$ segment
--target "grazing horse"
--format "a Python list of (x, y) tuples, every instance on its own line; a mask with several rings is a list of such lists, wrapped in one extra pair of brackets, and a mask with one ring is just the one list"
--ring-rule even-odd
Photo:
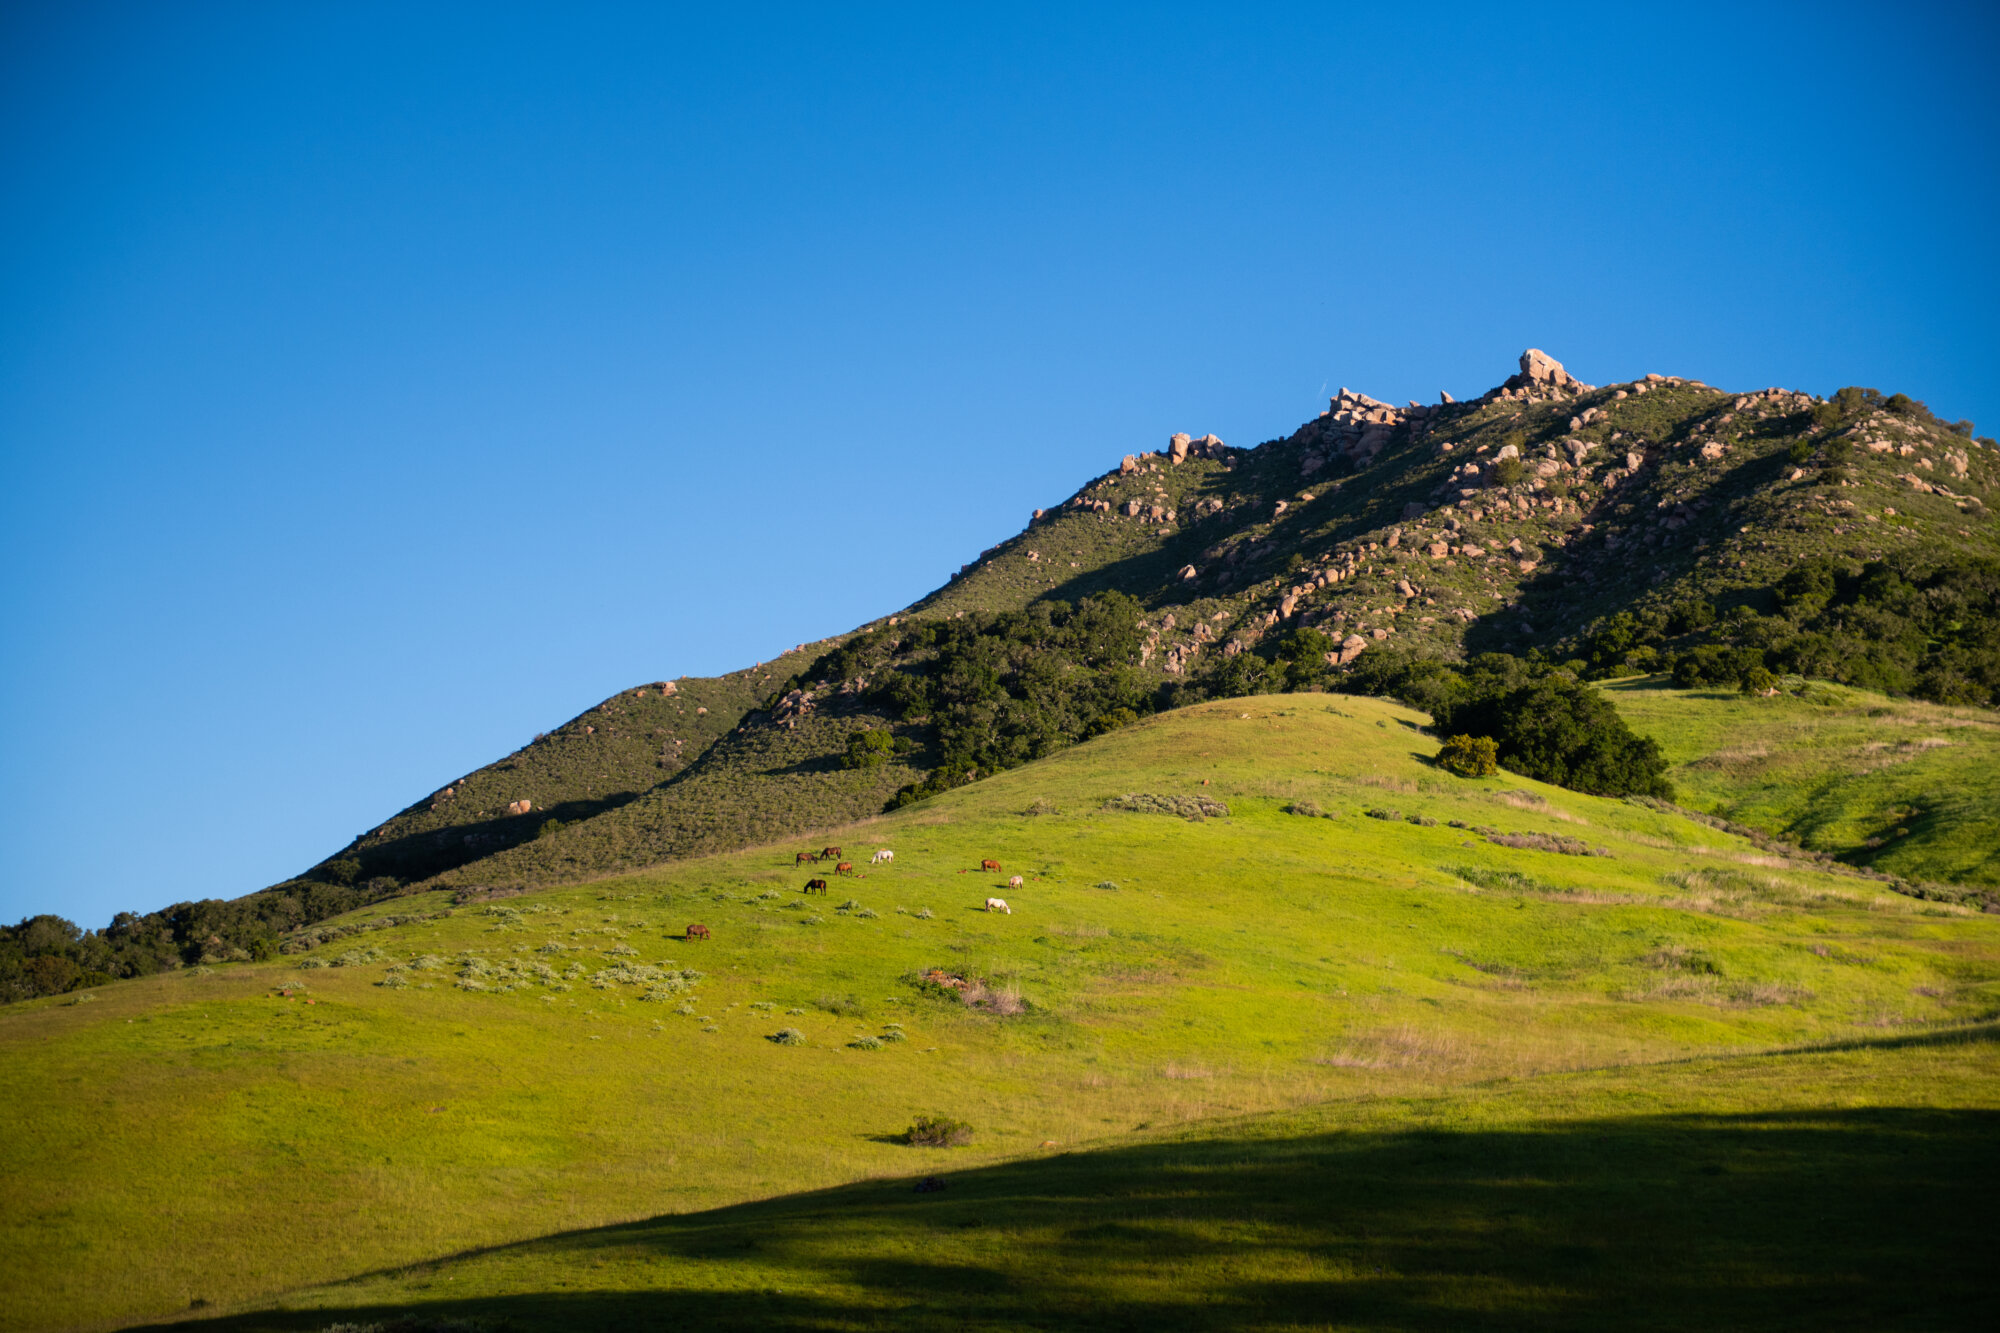
[(980, 866), (982, 872), (989, 871), (998, 872), (1002, 869), (1001, 865), (997, 860), (987, 859), (983, 859)]
[(809, 851), (798, 851), (795, 857), (795, 865), (817, 862), (819, 858), (816, 854)]
[(710, 938), (709, 928), (701, 924), (689, 924), (686, 928), (684, 934), (684, 940), (706, 940)]
[(880, 849), (874, 853), (871, 859), (871, 865), (892, 862), (895, 854), (889, 849)]
[(821, 859), (830, 859), (839, 860), (842, 855), (842, 849), (838, 846), (828, 846), (821, 851), (820, 856)]
[(828, 889), (828, 882), (823, 878), (814, 878), (807, 881), (802, 891), (809, 894), (815, 892), (826, 893)]
[(850, 874), (854, 873), (853, 863), (846, 861), (836, 863), (835, 874)]
[(1008, 888), (1016, 890), (1022, 888), (1024, 881), (1022, 875), (1013, 875), (1008, 882)]
[(986, 901), (986, 911), (991, 912), (999, 912), (1011, 915), (1011, 909), (1004, 899), (989, 897)]

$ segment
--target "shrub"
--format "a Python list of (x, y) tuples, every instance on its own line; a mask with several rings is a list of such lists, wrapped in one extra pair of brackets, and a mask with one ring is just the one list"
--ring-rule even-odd
[(1498, 487), (1509, 488), (1520, 484), (1525, 474), (1525, 466), (1518, 457), (1500, 458), (1492, 467), (1491, 475), (1493, 483)]
[(868, 1050), (879, 1050), (883, 1043), (878, 1038), (868, 1035), (863, 1035), (849, 1042), (848, 1046), (853, 1049)]
[(1314, 802), (1307, 800), (1295, 801), (1286, 807), (1287, 813), (1312, 818), (1324, 817), (1324, 811)]
[(1765, 695), (1776, 691), (1780, 684), (1779, 678), (1761, 665), (1750, 668), (1743, 674), (1740, 684), (1740, 690), (1747, 694)]
[(863, 769), (879, 767), (887, 762), (895, 750), (895, 738), (889, 730), (866, 730), (850, 735), (842, 765), (850, 769)]
[(1499, 763), (1514, 772), (1556, 785), (1600, 795), (1650, 795), (1672, 800), (1672, 789), (1663, 776), (1667, 763), (1656, 742), (1633, 734), (1610, 702), (1595, 690), (1564, 676), (1547, 676), (1516, 689), (1479, 698), (1450, 710), (1442, 724), (1462, 733), (1493, 738)]
[(1118, 891), (1119, 885), (1114, 881), (1106, 880), (1097, 882), (1094, 887), (1101, 890), (1114, 891)]
[(1400, 822), (1402, 818), (1401, 812), (1394, 809), (1382, 808), (1372, 808), (1365, 811), (1366, 816), (1370, 818), (1390, 822)]
[(1449, 738), (1437, 756), (1438, 766), (1446, 771), (1465, 778), (1480, 778), (1494, 775), (1497, 770), (1498, 743), (1491, 737), (1460, 734)]
[(902, 1142), (910, 1146), (940, 1147), (961, 1146), (969, 1142), (973, 1133), (972, 1127), (966, 1123), (941, 1114), (917, 1116), (901, 1137)]
[(1199, 823), (1208, 817), (1227, 817), (1230, 812), (1226, 804), (1203, 796), (1184, 796), (1141, 793), (1129, 793), (1105, 802), (1104, 808), (1139, 813), (1156, 813), (1172, 815)]
[(1642, 957), (1641, 962), (1648, 966), (1664, 970), (1672, 970), (1697, 974), (1720, 975), (1721, 969), (1705, 951), (1682, 945), (1667, 945), (1655, 949)]
[(798, 1029), (788, 1027), (770, 1035), (767, 1039), (775, 1044), (788, 1046), (805, 1044), (806, 1038)]

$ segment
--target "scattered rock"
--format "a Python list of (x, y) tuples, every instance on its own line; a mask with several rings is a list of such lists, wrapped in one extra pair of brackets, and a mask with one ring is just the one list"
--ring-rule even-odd
[(1190, 564), (1183, 567), (1179, 572), (1178, 577), (1184, 581), (1195, 580), (1198, 576), (1198, 571), (1194, 565)]
[(506, 813), (510, 816), (524, 815), (532, 811), (532, 801), (524, 798), (510, 802), (506, 808)]

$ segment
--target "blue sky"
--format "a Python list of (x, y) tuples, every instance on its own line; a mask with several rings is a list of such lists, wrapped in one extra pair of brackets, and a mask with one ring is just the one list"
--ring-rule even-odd
[(1995, 225), (2000, 29), (1990, 5), (1371, 6), (710, 8), (357, 4), (13, 4), (0, 11), (0, 587), (0, 918), (54, 910), (88, 925), (183, 898), (238, 895), (297, 872), (394, 811), (634, 681), (728, 670), (898, 608), (1119, 458), (1182, 429), (1248, 445), (1290, 431), (1343, 384), (1392, 400), (1479, 393), (1534, 344), (1594, 383), (1659, 370), (1737, 388), (1874, 386), (2000, 430)]

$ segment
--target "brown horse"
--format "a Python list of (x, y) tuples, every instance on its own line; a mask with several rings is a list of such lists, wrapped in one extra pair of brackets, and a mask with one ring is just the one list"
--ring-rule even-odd
[(710, 938), (709, 928), (701, 924), (690, 924), (685, 928), (684, 939), (690, 941), (698, 939), (705, 940)]
[(836, 874), (852, 874), (854, 869), (852, 863), (847, 861), (841, 861), (836, 864), (835, 871)]
[(1002, 869), (1001, 865), (997, 860), (987, 859), (983, 859), (980, 868), (983, 872), (987, 871), (998, 872)]
[(842, 849), (838, 846), (828, 846), (821, 851), (820, 856), (821, 859), (831, 859), (838, 860), (842, 855)]
[(798, 851), (795, 857), (795, 865), (818, 862), (819, 858), (817, 855), (809, 851)]
[(828, 892), (828, 882), (823, 878), (814, 878), (807, 881), (802, 891), (809, 894), (815, 892), (824, 893)]

